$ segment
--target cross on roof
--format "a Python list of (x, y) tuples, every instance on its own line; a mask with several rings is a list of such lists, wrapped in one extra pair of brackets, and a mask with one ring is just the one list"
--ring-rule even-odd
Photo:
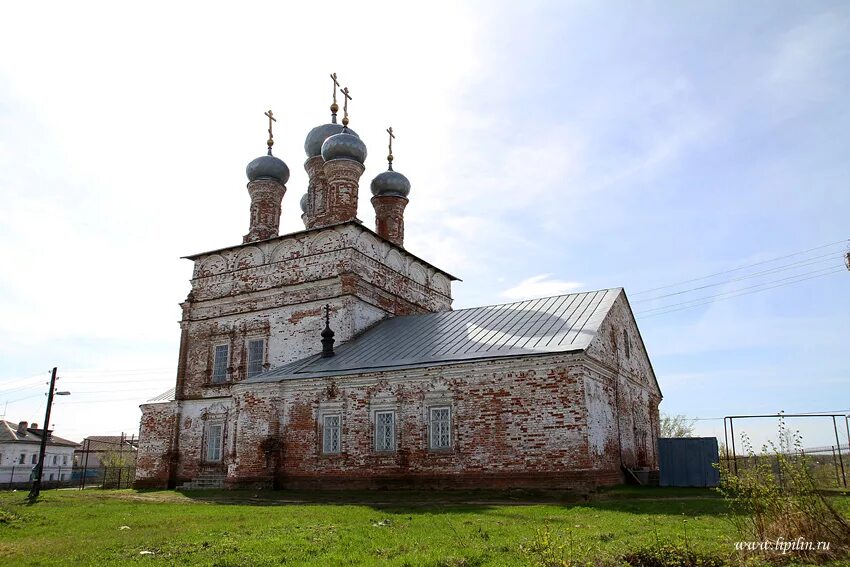
[(391, 126), (386, 130), (389, 135), (389, 145), (388, 143), (389, 152), (387, 158), (389, 165), (389, 169), (392, 170), (393, 153), (392, 152), (392, 143), (395, 138), (392, 127)]
[(337, 79), (337, 74), (333, 72), (330, 76), (333, 82), (333, 104), (336, 104), (337, 100), (336, 95), (337, 97), (337, 89), (340, 85), (340, 84)]
[(277, 121), (274, 117), (271, 109), (263, 114), (268, 117), (269, 121), (268, 134), (269, 132), (269, 139), (267, 140), (268, 150), (269, 155), (271, 155), (271, 149), (274, 143), (273, 138), (273, 132), (272, 123)]
[(348, 113), (348, 101), (353, 99), (352, 98), (349, 93), (348, 87), (345, 87), (340, 90), (345, 98), (343, 108), (344, 112), (344, 116), (342, 122), (344, 126), (347, 126), (349, 122)]

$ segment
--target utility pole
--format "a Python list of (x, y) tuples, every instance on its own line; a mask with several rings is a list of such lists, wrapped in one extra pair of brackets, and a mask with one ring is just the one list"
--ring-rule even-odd
[(29, 496), (29, 500), (34, 500), (39, 496), (40, 492), (44, 458), (46, 450), (50, 415), (55, 387), (57, 368), (53, 367), (51, 375), (51, 379), (48, 394), (46, 409), (45, 419), (43, 423), (43, 427), (36, 473)]
[(40, 446), (39, 455), (36, 473), (29, 496), (30, 501), (37, 499), (40, 493), (43, 468), (48, 436), (49, 423), (54, 394), (61, 395), (68, 395), (70, 392), (55, 392), (55, 386), (57, 369), (55, 366), (52, 370), (47, 402), (45, 418), (42, 431), (43, 431)]

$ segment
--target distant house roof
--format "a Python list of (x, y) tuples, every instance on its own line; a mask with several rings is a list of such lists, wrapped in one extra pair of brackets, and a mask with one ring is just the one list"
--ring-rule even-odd
[(536, 355), (557, 352), (577, 352), (587, 349), (622, 288), (569, 294), (512, 303), (417, 315), (393, 317), (382, 321), (359, 336), (339, 346), (333, 357), (323, 358), (317, 355), (290, 363), (248, 379), (246, 383), (271, 382), (294, 378), (341, 375), (402, 368), (423, 367), (483, 359)]
[[(25, 433), (18, 433), (18, 424), (0, 419), (0, 443), (25, 443), (29, 444), (36, 443), (40, 443), (44, 433), (44, 429), (27, 428)], [(77, 443), (54, 435), (49, 433), (47, 445), (52, 446), (62, 446), (77, 447)]]
[(126, 451), (133, 451), (137, 450), (138, 444), (138, 439), (133, 440), (125, 436), (90, 436), (85, 438), (78, 448), (82, 451), (87, 450), (90, 452), (111, 451), (123, 450)]

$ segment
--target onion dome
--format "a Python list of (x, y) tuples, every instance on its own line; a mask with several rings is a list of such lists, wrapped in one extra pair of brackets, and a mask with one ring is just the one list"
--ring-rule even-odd
[(392, 142), (395, 137), (392, 127), (388, 127), (387, 132), (389, 135), (389, 143), (388, 147), (389, 151), (387, 158), (388, 164), (388, 171), (383, 172), (374, 178), (371, 184), (371, 191), (374, 196), (388, 196), (407, 197), (410, 191), (411, 186), (409, 181), (404, 175), (393, 170), (393, 163), (394, 157), (392, 151)]
[(302, 213), (306, 214), (307, 210), (308, 198), (308, 194), (306, 193), (304, 194), (303, 194), (300, 200), (300, 206)]
[[(335, 122), (316, 126), (309, 132), (305, 140), (304, 146), (305, 152), (308, 158), (315, 157), (321, 155), (321, 149), (323, 144), (329, 137), (343, 132), (344, 126)], [(357, 135), (353, 130), (348, 129), (349, 133)]]
[(321, 154), (324, 160), (328, 161), (336, 159), (348, 159), (356, 161), (363, 164), (367, 155), (367, 150), (365, 145), (359, 137), (347, 128), (344, 128), (342, 132), (328, 137), (323, 143), (321, 149)]
[(261, 179), (274, 179), (284, 184), (288, 181), (290, 174), (288, 166), (280, 159), (272, 155), (272, 148), (274, 143), (272, 126), (276, 122), (272, 110), (268, 110), (265, 114), (269, 121), (268, 133), (269, 137), (267, 141), (268, 150), (266, 155), (255, 159), (249, 163), (246, 169), (246, 175), (251, 182)]
[(371, 183), (371, 191), (374, 196), (390, 196), (407, 197), (410, 192), (411, 185), (408, 179), (402, 174), (391, 169), (381, 173), (374, 178)]
[(249, 181), (255, 181), (259, 179), (274, 179), (284, 184), (288, 181), (290, 174), (289, 168), (281, 159), (269, 154), (257, 158), (250, 162), (245, 170)]

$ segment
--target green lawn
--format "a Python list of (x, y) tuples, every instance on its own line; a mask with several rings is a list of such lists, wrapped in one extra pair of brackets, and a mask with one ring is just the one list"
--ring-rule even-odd
[[(520, 548), (533, 542), (540, 530), (548, 529), (576, 557), (611, 557), (657, 540), (683, 542), (697, 549), (730, 556), (735, 535), (725, 518), (726, 504), (709, 490), (643, 489), (614, 489), (591, 496), (591, 500), (555, 494), (468, 492), (371, 492), (315, 493), (275, 491), (200, 492), (75, 490), (45, 491), (37, 504), (28, 505), (25, 491), (0, 493), (0, 565), (121, 565), (125, 564), (250, 566), (259, 565), (529, 565), (530, 559)], [(850, 499), (843, 497), (839, 505), (847, 511)]]

